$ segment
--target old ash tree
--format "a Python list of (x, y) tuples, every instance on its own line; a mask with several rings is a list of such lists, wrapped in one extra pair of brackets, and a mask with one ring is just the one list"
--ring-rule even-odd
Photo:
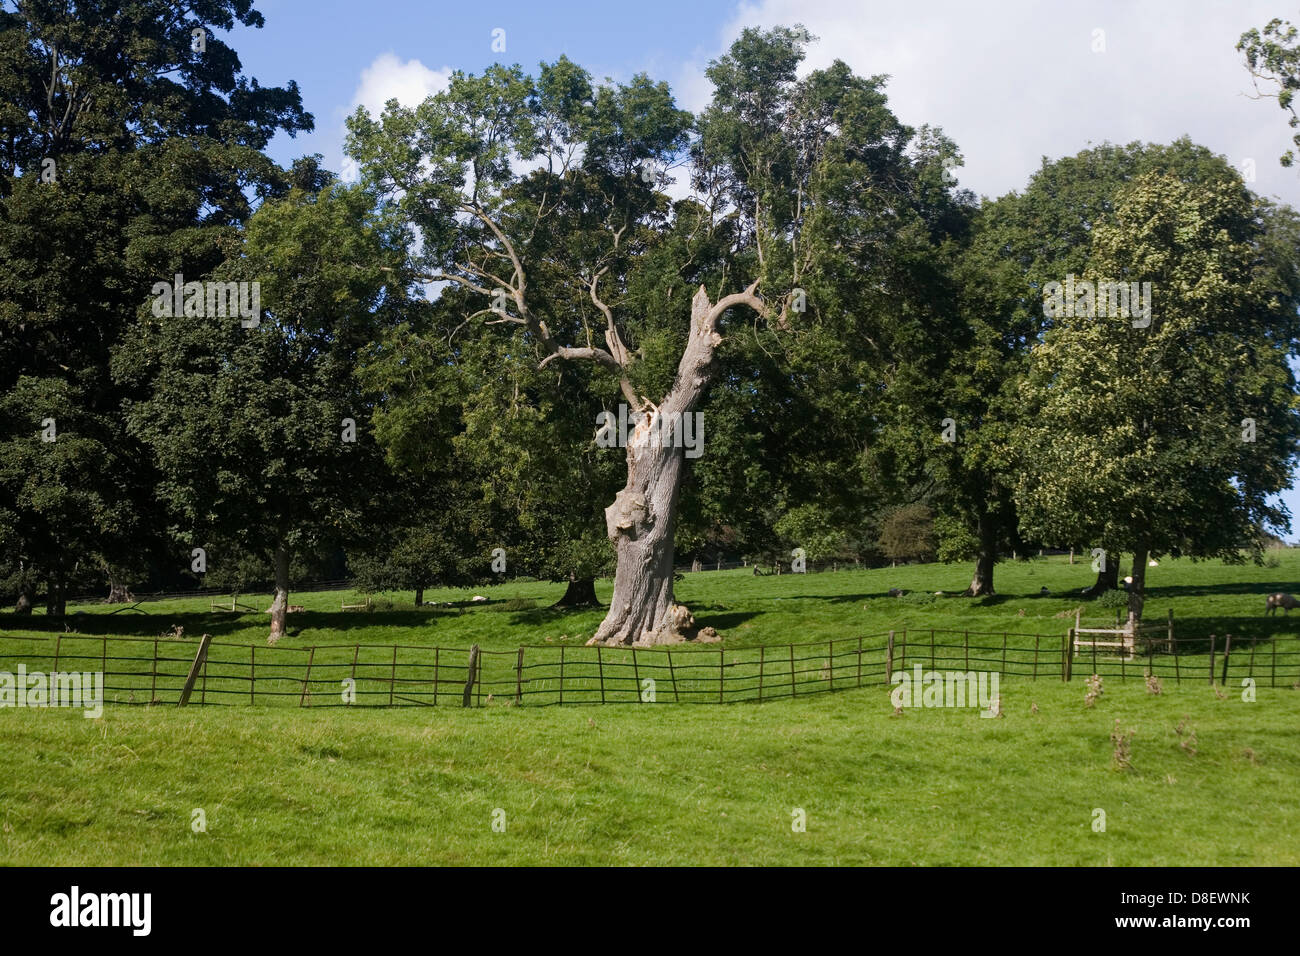
[[(918, 273), (941, 217), (926, 216), (925, 203), (944, 201), (919, 183), (946, 156), (908, 154), (913, 134), (887, 109), (882, 77), (858, 78), (842, 62), (797, 77), (808, 35), (801, 27), (768, 31), (749, 30), (706, 71), (715, 89), (710, 106), (697, 118), (677, 108), (667, 86), (639, 75), (626, 84), (594, 85), (589, 74), (565, 58), (541, 66), (535, 78), (516, 67), (492, 66), (478, 76), (455, 72), (447, 88), (412, 109), (390, 102), (379, 119), (360, 111), (350, 120), (349, 150), (382, 200), (381, 212), (408, 229), (418, 246), (418, 275), (466, 301), (461, 336), (487, 325), (519, 331), (540, 369), (559, 363), (593, 363), (641, 421), (627, 439), (625, 485), (605, 511), (606, 532), (617, 554), (613, 597), (592, 643), (659, 645), (696, 637), (694, 619), (673, 595), (674, 536), (685, 465), (683, 447), (659, 447), (650, 437), (659, 420), (696, 412), (716, 378), (729, 344), (751, 339), (779, 358), (800, 388), (824, 388), (826, 369), (844, 373), (844, 408), (869, 407), (895, 326), (919, 328)], [(673, 167), (688, 164), (694, 196), (674, 202), (665, 193)], [(874, 424), (863, 416), (858, 434), (869, 440)]]

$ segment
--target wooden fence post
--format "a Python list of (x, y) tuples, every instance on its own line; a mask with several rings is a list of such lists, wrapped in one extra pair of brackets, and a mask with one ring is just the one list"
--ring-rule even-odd
[(393, 706), (394, 702), (398, 650), (397, 645), (393, 645), (392, 665), (390, 675), (390, 696), (389, 707)]
[(201, 667), (205, 664), (208, 648), (212, 640), (210, 634), (203, 634), (195, 658), (188, 672), (178, 703), (178, 707), (186, 706), (189, 700)]
[(935, 634), (934, 629), (930, 629), (931, 668), (930, 666), (931, 671), (935, 670), (936, 663), (935, 660)]
[(668, 663), (670, 671), (670, 679), (672, 683), (674, 692), (674, 701), (679, 702), (678, 688), (675, 677), (675, 672), (672, 661), (671, 654), (671, 648), (667, 648), (666, 651)]
[(1031, 679), (1036, 680), (1037, 674), (1040, 641), (1041, 635), (1035, 634), (1034, 654)]
[(794, 651), (794, 644), (789, 644), (790, 673), (792, 693), (792, 697), (797, 696)]
[(639, 666), (635, 647), (632, 647), (632, 653), (634, 672), (634, 678), (635, 690), (637, 702), (644, 702), (641, 690), (641, 682), (639, 676)]
[(524, 648), (521, 644), (517, 651), (516, 674), (516, 696), (515, 701), (517, 706), (522, 703), (522, 674), (524, 654)]
[[(895, 632), (891, 630), (888, 635), (887, 645), (885, 682), (888, 686), (892, 681)], [(861, 686), (860, 667), (861, 658), (859, 655), (859, 686)]]
[(152, 705), (156, 699), (156, 679), (158, 675), (158, 639), (155, 638), (153, 644), (154, 648), (152, 674), (151, 679), (151, 687), (150, 704)]
[(1071, 628), (1067, 630), (1062, 651), (1062, 678), (1064, 682), (1069, 682), (1071, 678), (1074, 638), (1075, 630)]
[(1270, 687), (1276, 687), (1277, 640), (1275, 635), (1270, 641), (1272, 648), (1272, 655), (1270, 673)]
[(558, 702), (562, 705), (563, 701), (564, 677), (564, 656), (565, 648), (562, 644), (560, 647), (559, 674), (559, 698)]
[(603, 676), (603, 659), (601, 651), (601, 645), (597, 643), (596, 647), (598, 663), (598, 673), (601, 701), (602, 705), (606, 702), (605, 687)]
[(829, 641), (829, 674), (828, 689), (833, 691), (834, 650), (834, 644), (833, 639)]
[(250, 645), (250, 704), (255, 704), (255, 657), (256, 645)]
[(315, 645), (310, 648), (307, 667), (303, 681), (302, 691), (300, 697), (300, 707), (304, 706), (305, 701), (308, 700), (310, 675), (314, 659)]
[(1229, 664), (1229, 659), (1232, 639), (1230, 634), (1225, 634), (1225, 643), (1223, 656), (1222, 673), (1220, 683), (1227, 687), (1227, 676)]
[[(54, 673), (58, 673), (58, 668), (60, 656), (61, 635), (57, 635), (53, 669)], [(26, 694), (25, 687), (22, 692), (22, 693)]]
[(1215, 653), (1216, 635), (1210, 634), (1210, 650), (1209, 673), (1209, 682), (1213, 687), (1215, 680), (1214, 675)]
[(758, 699), (760, 703), (763, 697), (764, 663), (765, 656), (764, 652), (765, 646), (760, 644), (760, 661), (758, 691)]
[(724, 703), (725, 674), (725, 653), (720, 647), (719, 652), (719, 703)]
[(469, 659), (467, 681), (464, 688), (462, 700), (462, 706), (468, 708), (470, 705), (472, 693), (477, 675), (477, 670), (480, 651), (479, 645), (475, 644), (471, 647)]

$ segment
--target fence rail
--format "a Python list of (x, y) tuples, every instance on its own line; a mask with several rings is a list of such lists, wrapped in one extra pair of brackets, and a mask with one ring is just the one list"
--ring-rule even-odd
[(0, 672), (96, 672), (103, 675), (104, 703), (151, 704), (338, 706), (479, 706), (496, 703), (536, 706), (587, 703), (728, 703), (770, 701), (862, 687), (887, 686), (899, 671), (998, 671), (1003, 677), (1071, 680), (1074, 671), (1124, 679), (1155, 676), (1176, 681), (1223, 683), (1249, 677), (1259, 686), (1276, 687), (1300, 684), (1300, 645), (1292, 641), (1221, 638), (1138, 637), (1137, 657), (1104, 653), (1094, 645), (1088, 654), (1071, 655), (1072, 636), (924, 629), (912, 629), (814, 642), (729, 648), (708, 645), (658, 649), (528, 645), (509, 650), (356, 643), (291, 647), (173, 638), (135, 638), (66, 634), (47, 637), (0, 636)]

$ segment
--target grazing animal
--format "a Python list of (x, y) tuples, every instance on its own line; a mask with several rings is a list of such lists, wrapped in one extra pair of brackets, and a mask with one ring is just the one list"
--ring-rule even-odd
[(1289, 609), (1300, 607), (1300, 601), (1288, 594), (1278, 592), (1267, 596), (1266, 601), (1266, 615), (1274, 614), (1278, 607), (1282, 607), (1289, 616)]
[(1051, 592), (1046, 586), (1040, 588), (1039, 594), (1044, 597), (1049, 596)]
[(897, 588), (890, 588), (887, 594), (891, 597), (900, 597), (907, 592), (901, 589)]

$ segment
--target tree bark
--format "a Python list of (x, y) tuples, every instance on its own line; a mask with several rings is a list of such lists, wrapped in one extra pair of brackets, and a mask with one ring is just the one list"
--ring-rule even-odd
[(46, 610), (47, 616), (63, 617), (66, 612), (66, 595), (61, 575), (51, 576), (47, 583), (47, 595)]
[(752, 287), (740, 296), (728, 296), (712, 307), (702, 285), (692, 300), (691, 332), (671, 390), (658, 408), (646, 401), (643, 416), (627, 439), (627, 483), (606, 511), (607, 533), (616, 550), (617, 560), (613, 594), (606, 617), (588, 644), (627, 645), (652, 645), (678, 643), (695, 637), (695, 622), (688, 609), (674, 602), (673, 582), (674, 532), (685, 457), (682, 443), (656, 441), (660, 419), (692, 413), (708, 385), (715, 351), (722, 338), (716, 331), (716, 320), (729, 304), (756, 303)]
[(420, 607), (423, 606), (424, 587), (415, 587), (414, 602), (416, 607)]
[(571, 574), (564, 595), (552, 606), (556, 608), (569, 607), (591, 607), (600, 606), (594, 587), (594, 579), (590, 578), (580, 579)]
[(1093, 585), (1086, 589), (1084, 593), (1089, 596), (1099, 596), (1107, 590), (1112, 590), (1118, 587), (1118, 573), (1121, 555), (1117, 553), (1113, 555), (1107, 554), (1104, 569), (1098, 571), (1097, 578)]
[(1135, 549), (1133, 557), (1132, 578), (1128, 598), (1128, 624), (1130, 628), (1135, 628), (1140, 623), (1145, 601), (1145, 579), (1149, 550), (1145, 543), (1141, 543)]
[(268, 639), (268, 644), (275, 645), (285, 634), (289, 592), (289, 555), (284, 545), (277, 545), (273, 558), (275, 593), (270, 611), (271, 617), (270, 633)]
[(983, 512), (978, 518), (978, 537), (979, 541), (975, 571), (966, 595), (973, 597), (994, 595), (994, 570), (996, 562), (996, 529), (990, 516)]
[(24, 581), (21, 585), (14, 609), (14, 613), (18, 615), (32, 615), (36, 595), (34, 586), (31, 582)]
[(117, 579), (116, 575), (110, 570), (106, 570), (110, 585), (110, 590), (107, 599), (107, 603), (111, 604), (122, 603), (134, 603), (134, 597), (125, 584)]

